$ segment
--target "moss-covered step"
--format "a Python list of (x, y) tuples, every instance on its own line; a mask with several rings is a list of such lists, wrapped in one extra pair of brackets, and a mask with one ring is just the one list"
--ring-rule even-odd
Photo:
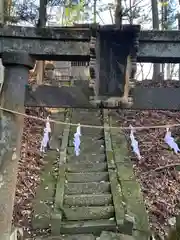
[(128, 159), (130, 159), (130, 155), (127, 143), (127, 139), (125, 137), (122, 133), (120, 134), (119, 132), (119, 135), (113, 136), (112, 133), (113, 130), (111, 130), (112, 142), (112, 146), (114, 153), (116, 163), (117, 162), (123, 162), (127, 160)]
[(66, 171), (69, 172), (75, 173), (82, 172), (102, 172), (107, 170), (107, 163), (103, 162), (101, 163), (75, 163), (67, 164), (66, 167)]
[[(84, 139), (80, 138), (81, 142), (80, 149), (81, 151), (81, 155), (82, 153), (87, 154), (93, 152), (104, 153), (104, 145), (103, 141), (100, 140), (95, 142), (94, 144), (92, 141), (92, 139), (88, 141), (84, 141), (82, 140)], [(74, 155), (74, 143), (73, 142), (70, 148), (69, 146), (68, 150), (68, 154), (72, 154), (73, 153)], [(73, 138), (72, 142), (75, 140)]]
[(128, 214), (134, 217), (135, 220), (134, 229), (141, 231), (149, 232), (149, 226), (148, 217), (144, 203), (144, 202), (140, 186), (137, 182), (133, 181), (126, 181), (122, 180), (121, 183), (122, 191), (125, 201), (125, 206)]
[(91, 220), (108, 219), (114, 217), (114, 207), (112, 206), (87, 206), (77, 207), (71, 206), (73, 207), (63, 207), (63, 215), (64, 219), (69, 221), (86, 220)]
[(33, 210), (32, 225), (34, 229), (41, 228), (45, 228), (49, 227), (50, 222), (50, 216), (51, 214), (54, 195), (56, 183), (56, 175), (55, 170), (56, 166), (55, 164), (57, 161), (58, 152), (56, 151), (49, 151), (44, 159), (46, 163), (44, 169), (42, 170), (41, 181), (36, 191), (36, 195), (33, 201)]
[[(88, 137), (85, 135), (81, 135), (80, 140), (81, 138), (81, 150), (82, 148), (85, 152), (86, 149), (92, 148), (91, 149), (98, 146), (99, 148), (103, 146), (104, 146), (105, 143), (103, 139), (100, 138), (102, 137), (96, 138)], [(74, 134), (73, 137), (72, 136), (70, 140), (72, 141), (69, 141), (69, 146), (72, 147), (74, 146), (73, 142), (74, 138)]]
[(100, 236), (100, 239), (98, 240), (135, 240), (135, 238), (133, 236), (121, 234), (120, 233), (116, 233), (108, 231), (103, 231)]
[(68, 182), (82, 183), (83, 182), (96, 182), (107, 181), (109, 180), (109, 176), (108, 172), (83, 172), (81, 173), (66, 173), (66, 178)]
[[(58, 176), (57, 181), (55, 194), (54, 207), (53, 211), (51, 215), (51, 232), (55, 234), (59, 234), (59, 227), (56, 225), (61, 223), (62, 216), (63, 212), (60, 210), (60, 211), (58, 210), (64, 208), (63, 207), (64, 193), (65, 186), (65, 182), (66, 162), (66, 158), (67, 147), (68, 143), (70, 126), (67, 124), (63, 130), (62, 139), (60, 148), (60, 152), (58, 170)], [(67, 111), (66, 120), (67, 123), (71, 120), (71, 109), (68, 113)]]
[(106, 229), (106, 231), (116, 231), (116, 224), (114, 220), (112, 219), (110, 220), (104, 219), (100, 220), (96, 220), (80, 221), (74, 221), (62, 222), (60, 229), (60, 232), (63, 234), (76, 234), (91, 233), (95, 235), (99, 236), (104, 229)]
[(46, 237), (37, 237), (34, 239), (35, 238), (31, 239), (28, 240), (96, 240), (96, 237), (92, 234), (78, 234), (74, 235), (75, 234), (71, 235), (63, 235), (59, 236), (61, 235), (54, 237), (56, 236), (50, 236), (46, 238)]
[[(50, 139), (50, 148), (53, 149), (59, 149), (60, 147), (60, 141), (62, 137), (62, 133), (64, 129), (64, 125), (53, 123), (51, 123), (51, 131), (53, 134), (53, 135)], [(59, 113), (54, 113), (52, 114), (53, 120), (60, 121), (64, 121), (65, 116), (65, 112), (57, 112)]]
[(74, 206), (103, 206), (112, 205), (112, 195), (110, 194), (84, 194), (80, 195), (65, 195), (64, 198), (64, 207), (65, 205)]
[(93, 182), (89, 182), (87, 183), (67, 183), (65, 186), (65, 194), (69, 194), (67, 195), (74, 194), (92, 194), (109, 193), (110, 191), (110, 183), (108, 182), (99, 182), (101, 183)]
[(75, 156), (75, 154), (71, 155), (72, 156), (67, 156), (67, 163), (95, 163), (106, 162), (106, 158), (105, 154), (100, 154), (97, 153), (93, 154), (80, 154), (79, 156)]
[[(80, 146), (80, 155), (88, 155), (92, 156), (96, 154), (104, 154), (105, 150), (104, 152), (104, 148), (103, 146), (99, 146), (97, 145), (93, 147), (92, 148), (90, 144), (88, 148), (87, 146), (85, 150), (84, 148)], [(67, 154), (71, 156), (75, 156), (75, 154), (74, 147), (69, 147), (67, 150)]]
[(116, 164), (116, 169), (118, 177), (120, 181), (123, 180), (131, 180), (136, 181), (136, 178), (134, 174), (132, 163), (130, 159), (128, 159), (125, 161), (120, 162), (122, 163), (118, 162)]
[[(113, 202), (115, 211), (115, 218), (117, 226), (120, 231), (124, 231), (125, 218), (125, 214), (124, 201), (122, 193), (120, 184), (119, 183), (117, 178), (117, 174), (112, 170), (110, 168), (109, 172), (109, 176), (111, 188), (111, 193), (113, 198)], [(129, 229), (129, 233), (131, 234), (132, 232), (133, 226)]]

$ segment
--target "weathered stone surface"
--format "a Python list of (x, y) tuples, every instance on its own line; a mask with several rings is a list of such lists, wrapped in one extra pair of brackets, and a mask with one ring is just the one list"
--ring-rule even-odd
[(108, 173), (106, 172), (87, 172), (83, 173), (66, 173), (66, 178), (68, 182), (73, 182), (71, 183), (75, 182), (77, 183), (90, 182), (95, 182), (108, 181), (109, 179)]
[[(153, 110), (179, 110), (180, 108), (180, 103), (179, 96), (180, 92), (179, 88), (177, 88), (171, 87), (173, 88), (164, 87), (158, 88), (160, 87), (152, 87), (150, 88), (138, 86), (133, 89), (132, 93), (133, 101), (132, 109), (137, 109), (142, 110), (146, 109)], [(175, 58), (177, 54), (178, 55), (179, 51), (174, 57), (174, 58), (179, 64), (180, 60), (180, 59)], [(160, 47), (159, 51), (161, 52), (162, 49)], [(170, 98), (166, 97), (168, 96), (172, 96)], [(171, 51), (171, 50), (172, 49), (168, 50)], [(164, 58), (167, 59), (167, 58), (168, 57)], [(167, 62), (167, 60), (164, 61)]]
[(58, 176), (56, 189), (55, 194), (55, 207), (57, 208), (61, 207), (59, 208), (62, 208), (64, 196), (64, 192), (65, 178), (65, 165), (59, 167), (59, 171)]
[(67, 162), (70, 163), (86, 163), (90, 164), (93, 163), (91, 164), (96, 163), (101, 163), (106, 161), (106, 156), (104, 154), (100, 154), (96, 153), (98, 154), (87, 155), (83, 155), (81, 154), (78, 156), (74, 156), (74, 155), (73, 153), (70, 157), (69, 155), (68, 158)]
[(177, 63), (180, 61), (180, 57), (179, 53), (180, 49), (179, 46), (179, 42), (155, 42), (157, 43), (151, 42), (141, 42), (140, 45), (139, 50), (137, 56), (137, 60), (141, 62), (149, 62), (166, 63)]
[[(94, 135), (92, 138), (90, 135), (90, 137), (84, 134), (84, 132), (82, 129), (81, 144), (81, 149), (83, 149), (83, 151), (91, 149), (92, 151), (94, 147), (95, 148), (103, 148), (104, 144), (104, 140), (99, 139), (101, 140), (99, 140), (97, 136), (95, 139)], [(71, 138), (70, 140), (69, 138), (69, 147), (74, 147), (73, 143), (73, 139), (75, 131), (74, 133), (73, 131)]]
[[(60, 149), (60, 143), (62, 134), (64, 127), (64, 125), (57, 124), (55, 123), (51, 123), (51, 130), (53, 133), (53, 138), (50, 139), (50, 148), (55, 150), (56, 149)], [(63, 112), (58, 112), (57, 114), (53, 114), (53, 119), (59, 121), (64, 121), (65, 117), (65, 110), (61, 111)]]
[(108, 182), (102, 182), (98, 183), (94, 182), (91, 182), (87, 183), (68, 183), (65, 187), (65, 193), (68, 194), (92, 194), (105, 193), (109, 193), (110, 189), (110, 183)]
[(144, 231), (134, 230), (133, 232), (133, 236), (135, 240), (149, 240), (150, 238), (151, 235), (152, 237), (152, 233), (150, 231), (142, 232)]
[(180, 42), (180, 34), (177, 30), (171, 31), (152, 30), (144, 30), (146, 31), (141, 31), (140, 34), (140, 40), (141, 42), (154, 41), (159, 42), (157, 41), (162, 42)]
[(127, 214), (134, 217), (135, 219), (135, 223), (134, 228), (139, 230), (142, 231), (149, 231), (149, 226), (147, 213), (145, 207), (143, 198), (140, 186), (137, 182), (133, 181), (126, 181), (122, 180), (121, 182), (123, 197), (124, 195), (126, 210), (127, 208)]
[(69, 208), (65, 207), (63, 209), (65, 219), (70, 220), (68, 221), (85, 220), (91, 220), (108, 219), (114, 217), (114, 207), (110, 206), (91, 206), (73, 207), (73, 206)]
[(85, 163), (81, 163), (79, 164), (75, 163), (67, 164), (67, 171), (70, 172), (74, 173), (79, 172), (88, 172), (86, 171), (93, 172), (99, 172), (107, 170), (107, 164), (104, 162), (100, 163), (90, 163), (92, 164)]
[(56, 156), (59, 154), (55, 151), (49, 151), (45, 159), (46, 163), (45, 167), (41, 176), (41, 182), (39, 186), (36, 191), (36, 195), (34, 200), (33, 203), (33, 218), (32, 222), (33, 228), (44, 228), (49, 227), (51, 211), (52, 211), (51, 207), (53, 203), (54, 192), (56, 183), (56, 181), (54, 173), (54, 169), (53, 165), (56, 160)]
[[(112, 145), (114, 152), (115, 159), (114, 159), (116, 163), (118, 162), (122, 163), (121, 162), (127, 161), (125, 160), (127, 159), (129, 155), (129, 151), (128, 147), (127, 140), (123, 134), (121, 133), (123, 132), (119, 133), (118, 134), (118, 130), (116, 129), (111, 129), (112, 141)], [(112, 121), (112, 125), (115, 126), (115, 125)]]
[(42, 39), (43, 40), (24, 38), (26, 39), (1, 37), (0, 40), (0, 53), (4, 52), (5, 51), (23, 51), (27, 52), (36, 59), (41, 60), (55, 60), (55, 61), (60, 59), (62, 61), (89, 61), (90, 58), (89, 53), (90, 55), (89, 44), (85, 42), (61, 41), (46, 40)]
[(18, 51), (14, 50), (16, 51), (10, 51), (12, 52), (5, 51), (3, 52), (1, 58), (2, 56), (2, 61), (3, 65), (7, 67), (8, 66), (12, 66), (12, 65), (16, 66), (21, 65), (26, 67), (30, 69), (33, 69), (35, 64), (35, 59), (34, 59), (25, 51)]
[[(34, 107), (42, 106), (49, 107), (60, 108), (58, 107), (69, 108), (86, 108), (90, 109), (93, 108), (98, 109), (99, 107), (92, 104), (89, 98), (90, 96), (76, 87), (68, 87), (64, 86), (60, 87), (53, 86), (41, 85), (33, 92), (30, 88), (26, 89), (25, 106)], [(158, 110), (180, 110), (180, 104), (179, 95), (180, 91), (179, 88), (161, 88), (157, 87), (147, 88), (139, 86), (136, 86), (133, 90), (131, 95), (133, 99), (133, 104), (130, 109), (135, 109), (142, 110), (146, 109), (153, 110), (153, 109)], [(104, 105), (103, 108), (108, 108), (116, 109), (123, 108), (120, 106), (108, 106)], [(104, 96), (106, 100), (109, 96)], [(171, 95), (171, 99), (166, 97)], [(92, 136), (95, 134), (91, 134)]]
[(119, 179), (122, 180), (134, 180), (135, 182), (135, 175), (134, 177), (133, 167), (131, 162), (127, 160), (127, 161), (122, 162), (120, 163), (116, 163), (117, 174)]
[(109, 123), (108, 110), (104, 110), (104, 130), (105, 146), (106, 156), (108, 167), (108, 169), (115, 169), (114, 154), (112, 147), (112, 143), (111, 138), (110, 129), (108, 129), (109, 125)]
[[(99, 154), (103, 154), (105, 151), (104, 146), (99, 146), (98, 144), (94, 146), (94, 147), (89, 144), (89, 146), (86, 145), (86, 147), (81, 146), (83, 147), (81, 147), (80, 154), (84, 156), (85, 155), (90, 155), (92, 156), (97, 154), (97, 153)], [(74, 155), (74, 147), (69, 147), (67, 153), (70, 155)], [(83, 142), (82, 138), (80, 138), (82, 142)]]
[[(56, 150), (49, 150), (44, 158), (45, 163), (46, 162), (44, 169), (42, 170), (41, 181), (41, 182), (39, 186), (36, 191), (36, 195), (34, 200), (34, 204), (33, 206), (34, 210), (33, 219), (32, 223), (34, 228), (44, 228), (49, 227), (52, 210), (52, 206), (54, 202), (54, 194), (56, 185), (57, 177), (57, 172), (58, 168), (57, 163), (59, 160), (59, 152)], [(52, 141), (57, 144), (56, 145), (60, 144), (59, 140), (57, 136), (58, 132), (60, 134), (62, 130), (62, 126), (60, 125), (55, 125), (57, 126), (52, 125), (51, 141)], [(59, 113), (55, 114), (52, 114), (51, 117), (52, 119), (57, 117), (57, 115), (63, 119), (63, 114)]]
[(85, 108), (89, 108), (93, 106), (89, 103), (89, 101), (88, 96), (83, 92), (82, 92), (80, 88), (74, 86), (72, 87), (63, 86), (61, 87), (44, 85), (40, 85), (34, 90), (32, 90), (29, 86), (26, 90), (25, 106), (29, 106), (33, 107), (40, 106), (50, 107), (59, 108), (59, 107), (66, 108), (70, 108), (74, 107), (76, 108), (80, 108), (84, 107)]
[(80, 234), (87, 233), (91, 233), (96, 235), (100, 235), (101, 232), (105, 229), (108, 231), (116, 231), (116, 224), (114, 220), (107, 220), (103, 219), (105, 220), (97, 220), (79, 221), (75, 221), (63, 222), (61, 226), (61, 233), (68, 234), (72, 233), (75, 234), (75, 233), (77, 234), (82, 233)]
[[(143, 197), (141, 192), (139, 183), (136, 180), (134, 175), (132, 163), (129, 154), (126, 137), (122, 134), (122, 130), (115, 129), (111, 129), (112, 141), (113, 148), (115, 157), (116, 170), (117, 176), (121, 186), (121, 190), (123, 198), (126, 215), (124, 217), (124, 232), (129, 233), (130, 226), (141, 231), (145, 231), (145, 232), (149, 231), (149, 226), (147, 214), (144, 203)], [(111, 113), (111, 124), (114, 126), (118, 126), (116, 121), (117, 117), (113, 116), (113, 113)], [(130, 232), (133, 234), (133, 231)]]
[(72, 27), (49, 27), (39, 28), (31, 27), (13, 26), (9, 25), (5, 25), (0, 27), (0, 37), (6, 37), (13, 38), (11, 37), (18, 38), (16, 37), (23, 38), (28, 38), (37, 39), (37, 40), (41, 39), (50, 40), (48, 39), (57, 40), (70, 40), (85, 41), (89, 41), (90, 39), (90, 29), (86, 28)]
[(100, 239), (98, 240), (135, 240), (134, 237), (130, 236), (131, 235), (127, 235), (111, 232), (109, 232), (103, 231), (100, 236)]
[[(109, 175), (111, 187), (111, 191), (113, 199), (113, 202), (115, 211), (115, 215), (116, 223), (119, 229), (122, 229), (124, 224), (124, 218), (125, 214), (124, 201), (123, 196), (121, 191), (121, 187), (119, 183), (118, 182), (116, 173), (112, 170), (110, 168), (109, 173)], [(130, 230), (131, 232), (131, 229)]]
[[(77, 57), (88, 60), (90, 59), (89, 44), (83, 41), (90, 41), (91, 33), (90, 29), (80, 29), (72, 27), (68, 28), (48, 28), (40, 29), (28, 27), (8, 26), (4, 26), (0, 28), (0, 54), (5, 50), (24, 50), (28, 52), (38, 58), (42, 60), (48, 59), (57, 60), (61, 55), (61, 60), (66, 60), (71, 58), (75, 60)], [(138, 58), (138, 61), (151, 62), (157, 61), (161, 62), (165, 62), (169, 61), (173, 62), (178, 63), (180, 58), (179, 54), (179, 42), (180, 37), (178, 31), (143, 31), (140, 33), (139, 46), (139, 50), (137, 54)], [(81, 43), (76, 43), (71, 40), (81, 41)], [(68, 42), (62, 41), (63, 40), (68, 40)], [(24, 37), (24, 40), (20, 39)], [(69, 56), (72, 54), (74, 56)]]
[(52, 210), (52, 208), (45, 203), (41, 201), (37, 202), (36, 200), (36, 204), (35, 202), (33, 209), (34, 207), (34, 214), (32, 222), (33, 229), (38, 229), (49, 228), (50, 226), (50, 218)]
[(59, 235), (59, 237), (54, 237), (54, 236), (46, 238), (37, 238), (34, 240), (94, 240), (97, 238), (94, 235), (90, 234), (78, 234), (74, 235), (75, 234), (71, 235)]
[(84, 195), (84, 194), (82, 195), (66, 195), (64, 198), (64, 205), (75, 206), (101, 206), (112, 205), (112, 195), (110, 194), (88, 194)]
[[(70, 126), (67, 124), (64, 129), (62, 135), (62, 139), (60, 149), (59, 163), (58, 176), (57, 181), (55, 194), (54, 209), (51, 219), (52, 224), (51, 225), (51, 231), (55, 234), (59, 234), (60, 229), (59, 225), (60, 225), (63, 214), (62, 210), (63, 206), (64, 194), (65, 184), (65, 180), (66, 164), (65, 166), (66, 160), (66, 153), (67, 149), (68, 141)], [(67, 111), (65, 122), (68, 123), (69, 123), (69, 122), (71, 118), (71, 111), (69, 111), (68, 113)], [(59, 210), (60, 208), (60, 212)]]

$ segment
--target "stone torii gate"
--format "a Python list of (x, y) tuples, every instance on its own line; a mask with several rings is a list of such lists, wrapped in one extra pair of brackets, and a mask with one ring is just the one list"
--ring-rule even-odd
[[(39, 86), (34, 90), (27, 86), (29, 73), (29, 69), (34, 67), (34, 59), (39, 60), (80, 61), (90, 61), (90, 53), (89, 42), (92, 34), (98, 32), (97, 42), (101, 47), (99, 54), (99, 58), (104, 57), (104, 53), (107, 53), (107, 41), (109, 41), (109, 35), (100, 41), (105, 27), (107, 36), (108, 34), (107, 27), (117, 35), (117, 29), (113, 30), (113, 26), (98, 27), (100, 26), (81, 28), (74, 27), (64, 28), (46, 28), (42, 29), (18, 27), (14, 26), (5, 26), (0, 28), (0, 52), (3, 64), (5, 68), (5, 79), (1, 95), (1, 108), (8, 109), (11, 111), (2, 110), (0, 121), (0, 240), (9, 240), (10, 233), (16, 182), (16, 175), (18, 164), (23, 125), (23, 115), (16, 114), (15, 112), (24, 113), (24, 106), (68, 107), (91, 108), (93, 107), (88, 98), (93, 92), (87, 90), (83, 93), (81, 88), (76, 86), (71, 87)], [(139, 46), (137, 54), (137, 61), (146, 62), (172, 62), (176, 63), (180, 62), (180, 31), (168, 31), (164, 32), (158, 31), (142, 31), (139, 37)], [(134, 101), (131, 109), (169, 109), (180, 110), (180, 99), (179, 95), (180, 91), (178, 88), (152, 88), (134, 87), (132, 94)], [(106, 61), (101, 61), (99, 73), (100, 88), (103, 83), (108, 84), (107, 80), (104, 82), (101, 75), (101, 70), (105, 68), (106, 64), (110, 62), (106, 56)], [(115, 77), (115, 82), (120, 81)], [(113, 51), (119, 50), (115, 47)], [(105, 90), (109, 91), (108, 86)]]

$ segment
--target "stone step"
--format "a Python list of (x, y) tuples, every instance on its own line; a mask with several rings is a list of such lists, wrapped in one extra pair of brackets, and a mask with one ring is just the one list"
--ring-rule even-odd
[[(65, 235), (55, 236), (57, 237), (53, 236), (50, 236), (46, 238), (47, 237), (36, 237), (35, 240), (96, 240), (96, 237), (92, 234), (74, 234), (76, 235), (72, 234), (74, 235)], [(32, 239), (28, 239), (30, 240), (34, 240), (34, 238)]]
[(93, 194), (110, 193), (110, 183), (108, 182), (99, 182), (101, 183), (93, 182), (89, 182), (87, 183), (69, 183), (65, 185), (65, 194), (69, 195), (74, 194)]
[(102, 172), (107, 170), (107, 164), (106, 162), (102, 162), (102, 163), (75, 163), (67, 164), (67, 166), (66, 171), (69, 172), (73, 173), (84, 172)]
[(116, 233), (107, 231), (103, 231), (100, 236), (100, 239), (98, 240), (135, 240), (135, 238), (133, 236), (121, 234), (120, 233)]
[(80, 207), (71, 207), (69, 208), (63, 207), (63, 210), (64, 218), (69, 221), (73, 221), (90, 220), (107, 219), (113, 218), (114, 216), (114, 207), (112, 206), (84, 206)]
[[(86, 145), (86, 148), (84, 148), (80, 146), (80, 155), (90, 155), (90, 156), (98, 154), (103, 154), (105, 153), (105, 149), (102, 145), (102, 148), (101, 146), (91, 147), (91, 145), (87, 146), (89, 145)], [(74, 147), (68, 147), (67, 152), (68, 155), (71, 156), (75, 156), (74, 149)]]
[[(101, 137), (102, 136), (103, 138), (104, 134), (101, 129), (95, 128), (90, 128), (92, 127), (88, 128), (84, 128), (81, 132), (82, 136), (89, 137), (93, 137), (91, 138), (95, 137), (99, 137), (97, 136)], [(89, 125), (95, 126), (95, 124), (91, 124)], [(100, 126), (102, 124), (96, 124)]]
[(105, 219), (103, 220), (97, 220), (79, 221), (74, 221), (62, 222), (61, 224), (61, 228), (60, 230), (62, 234), (80, 234), (87, 233), (85, 234), (91, 233), (97, 236), (99, 236), (103, 230), (110, 231), (116, 231), (116, 225), (115, 220), (109, 220)]
[(112, 195), (110, 194), (84, 194), (82, 195), (65, 195), (64, 198), (64, 205), (75, 206), (101, 206), (112, 205)]
[(96, 182), (107, 181), (109, 180), (109, 176), (108, 172), (84, 172), (82, 173), (66, 173), (66, 178), (68, 182), (76, 183), (91, 182)]
[[(100, 122), (94, 122), (93, 120), (85, 121), (81, 121), (79, 118), (75, 123), (77, 124), (79, 122), (83, 125), (88, 125), (88, 127), (84, 126), (84, 128), (82, 125), (81, 130), (82, 137), (83, 136), (93, 136), (91, 137), (103, 136), (104, 134), (104, 133), (103, 129), (98, 127), (98, 126), (102, 126), (102, 123)], [(78, 126), (72, 126), (74, 127), (71, 127), (70, 132), (72, 136), (76, 131), (77, 127)]]
[[(82, 136), (80, 137), (81, 143), (80, 148), (84, 150), (87, 149), (91, 148), (92, 149), (96, 148), (97, 149), (103, 147), (105, 144), (104, 140), (93, 139), (90, 137)], [(74, 147), (73, 141), (75, 140), (73, 138), (69, 140), (69, 147)]]
[(72, 120), (76, 120), (77, 118), (81, 118), (82, 116), (83, 120), (89, 120), (91, 118), (95, 121), (97, 119), (101, 117), (103, 115), (99, 112), (90, 112), (92, 113), (84, 111), (80, 111), (78, 112), (73, 112), (72, 115)]
[(92, 163), (99, 163), (106, 162), (106, 158), (105, 154), (91, 154), (93, 155), (88, 154), (90, 155), (86, 154), (88, 155), (84, 154), (83, 155), (81, 154), (78, 156), (72, 155), (68, 155), (67, 158), (67, 163), (89, 163), (87, 164)]

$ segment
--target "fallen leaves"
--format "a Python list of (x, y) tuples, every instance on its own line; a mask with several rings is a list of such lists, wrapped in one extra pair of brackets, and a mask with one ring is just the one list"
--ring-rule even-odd
[[(44, 126), (44, 122), (32, 119), (25, 118), (25, 122), (22, 141), (21, 152), (21, 158), (19, 162), (17, 181), (16, 194), (15, 198), (14, 211), (13, 222), (15, 226), (22, 227), (24, 231), (24, 236), (30, 236), (32, 232), (31, 229), (31, 222), (33, 198), (34, 198), (36, 189), (39, 183), (40, 179), (40, 172), (43, 166), (43, 160), (40, 156), (40, 152), (39, 151), (43, 133)], [(27, 114), (35, 116), (42, 117), (46, 114), (43, 108), (27, 108), (26, 111)]]
[[(164, 137), (167, 129), (144, 129), (135, 131), (135, 137), (138, 141), (140, 151), (142, 156), (142, 160), (138, 161), (132, 152), (131, 153), (132, 160), (134, 164), (134, 170), (141, 185), (145, 202), (149, 216), (150, 223), (152, 230), (162, 236), (166, 235), (169, 228), (168, 220), (180, 212), (180, 173), (175, 166), (180, 166), (180, 154), (177, 155), (172, 152), (164, 141)], [(125, 110), (119, 112), (119, 125), (121, 126), (128, 127), (131, 123), (133, 127), (142, 126), (163, 125), (180, 123), (180, 112), (176, 111), (139, 111)], [(180, 83), (176, 81), (172, 81), (156, 82), (151, 81), (145, 82), (145, 86), (149, 86), (180, 87)], [(172, 136), (180, 138), (180, 127), (176, 127), (172, 129), (170, 128)], [(129, 138), (130, 133), (126, 130), (125, 132)]]

